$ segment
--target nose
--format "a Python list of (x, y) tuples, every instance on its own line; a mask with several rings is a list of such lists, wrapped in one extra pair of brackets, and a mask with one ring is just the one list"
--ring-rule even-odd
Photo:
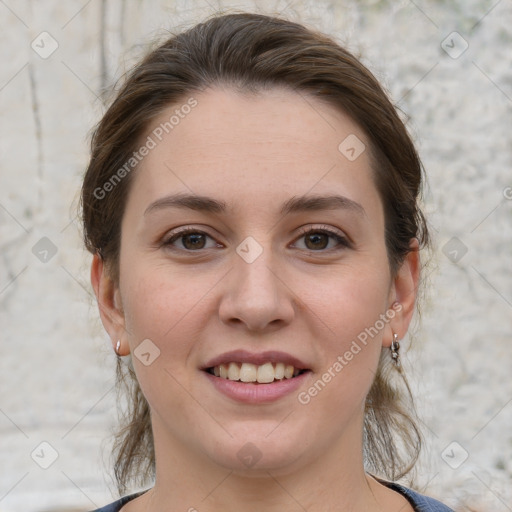
[(277, 268), (275, 260), (272, 256), (270, 249), (265, 248), (261, 254), (252, 262), (248, 262), (238, 254), (234, 254), (232, 271), (228, 273), (227, 278), (224, 284), (225, 288), (219, 307), (219, 314), (221, 321), (232, 326), (243, 325), (250, 331), (272, 331), (283, 327), (291, 322), (295, 314), (295, 297), (289, 283), (286, 283), (286, 277), (281, 268)]

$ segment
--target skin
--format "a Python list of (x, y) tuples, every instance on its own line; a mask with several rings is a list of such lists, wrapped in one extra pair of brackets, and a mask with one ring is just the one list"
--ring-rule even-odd
[[(155, 488), (124, 506), (123, 512), (150, 510), (251, 511), (401, 511), (414, 510), (402, 496), (384, 486), (363, 472), (362, 429), (364, 402), (377, 368), (382, 347), (390, 347), (393, 332), (404, 337), (413, 313), (419, 274), (417, 241), (411, 241), (411, 251), (395, 276), (391, 275), (385, 246), (383, 206), (372, 177), (368, 150), (351, 162), (337, 149), (340, 142), (353, 133), (369, 147), (368, 137), (349, 117), (312, 97), (277, 88), (249, 97), (228, 89), (216, 88), (194, 95), (199, 104), (144, 158), (134, 175), (122, 223), (119, 284), (113, 282), (98, 256), (94, 256), (90, 277), (100, 306), (101, 319), (114, 344), (121, 339), (120, 355), (132, 353), (148, 337), (160, 350), (160, 355), (149, 367), (132, 357), (137, 377), (151, 408), (157, 463)], [(199, 368), (214, 356), (240, 347), (250, 351), (281, 350), (301, 358), (312, 370), (302, 388), (275, 402), (257, 405), (237, 403), (217, 391)], [(403, 307), (367, 345), (306, 406), (298, 402), (297, 393), (308, 388), (343, 354), (362, 331), (375, 323), (397, 301)], [(348, 208), (298, 212), (283, 216), (278, 209), (293, 196), (335, 193), (358, 203), (364, 212)], [(226, 213), (214, 213), (164, 207), (143, 215), (151, 202), (176, 192), (209, 196), (227, 203)], [(250, 264), (236, 253), (236, 248), (248, 235), (254, 238), (264, 251)], [(190, 238), (177, 238), (170, 247), (163, 244), (180, 227), (191, 227), (208, 235), (193, 246)], [(299, 228), (331, 229), (350, 240), (348, 248), (333, 238), (303, 236)], [(248, 441), (261, 452), (261, 459), (248, 469), (236, 455)], [(148, 133), (171, 116), (177, 105), (172, 105), (148, 127)]]

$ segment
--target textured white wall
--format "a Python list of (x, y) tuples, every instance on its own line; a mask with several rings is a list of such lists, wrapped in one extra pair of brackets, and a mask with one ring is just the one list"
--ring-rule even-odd
[[(219, 7), (197, 1), (19, 1), (0, 1), (0, 245), (1, 255), (0, 278), (0, 512), (89, 509), (112, 500), (113, 483), (107, 474), (109, 430), (115, 424), (114, 361), (108, 338), (100, 326), (89, 283), (89, 256), (83, 252), (73, 210), (88, 154), (88, 133), (103, 111), (102, 92), (140, 54), (141, 45), (165, 30), (189, 27)], [(221, 7), (282, 14), (330, 33), (357, 53), (383, 82), (407, 117), (424, 162), (430, 185), (425, 204), (438, 245), (429, 270), (429, 294), (421, 326), (406, 360), (424, 422), (427, 444), (418, 473), (418, 481), (427, 492), (454, 506), (461, 497), (483, 511), (512, 511), (512, 273), (511, 269), (512, 229), (511, 117), (512, 103), (512, 4), (507, 0), (411, 1), (335, 1), (309, 2), (222, 2)], [(41, 467), (52, 462), (53, 449), (59, 457), (46, 470)]]

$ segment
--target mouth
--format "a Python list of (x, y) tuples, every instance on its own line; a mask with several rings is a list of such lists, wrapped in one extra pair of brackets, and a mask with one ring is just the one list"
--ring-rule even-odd
[(260, 365), (246, 362), (241, 362), (233, 361), (228, 363), (224, 363), (206, 368), (205, 367), (204, 371), (216, 377), (237, 382), (259, 384), (270, 384), (274, 382), (293, 379), (311, 370), (299, 368), (292, 365), (281, 362), (274, 363), (270, 361)]

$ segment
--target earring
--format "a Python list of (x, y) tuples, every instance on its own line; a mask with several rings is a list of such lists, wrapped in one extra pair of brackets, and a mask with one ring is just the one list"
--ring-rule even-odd
[(398, 336), (395, 332), (393, 335), (393, 340), (390, 348), (391, 352), (391, 356), (394, 363), (398, 369), (401, 365), (399, 353), (400, 345), (398, 340)]
[(119, 350), (121, 345), (121, 341), (119, 339), (116, 344), (115, 351), (118, 356), (119, 354)]

